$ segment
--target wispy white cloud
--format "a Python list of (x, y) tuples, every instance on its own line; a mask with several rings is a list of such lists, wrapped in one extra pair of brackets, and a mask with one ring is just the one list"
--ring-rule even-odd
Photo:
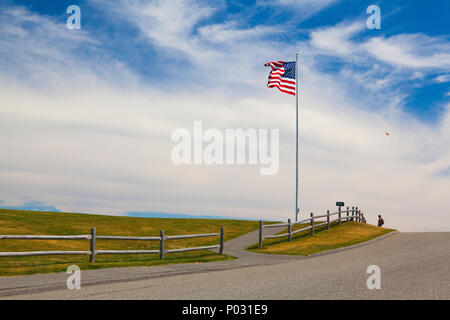
[(121, 5), (113, 4), (117, 9), (119, 13), (125, 15), (135, 23), (147, 38), (152, 40), (158, 46), (172, 49), (176, 49), (186, 54), (191, 54), (196, 52), (195, 48), (197, 44), (196, 38), (192, 36), (195, 27), (201, 21), (211, 16), (214, 12), (215, 8), (206, 4), (200, 6), (196, 1), (186, 0), (162, 1), (144, 1), (136, 0), (134, 1), (122, 1)]
[[(245, 85), (253, 85), (259, 82), (258, 77), (252, 76), (249, 65), (251, 70), (259, 69), (260, 75), (264, 77), (265, 69), (259, 67), (273, 57), (277, 51), (275, 42), (268, 46), (268, 36), (284, 33), (283, 27), (259, 25), (252, 27), (247, 26), (237, 19), (232, 18), (223, 22), (210, 22), (211, 17), (224, 6), (220, 1), (212, 3), (189, 0), (163, 1), (122, 1), (118, 4), (114, 3), (114, 11), (117, 16), (128, 21), (142, 32), (139, 41), (145, 41), (153, 46), (160, 54), (171, 58), (174, 64), (179, 63), (187, 74), (189, 66), (193, 67), (196, 83), (207, 82), (220, 83), (225, 81)], [(167, 18), (169, 14), (171, 18), (170, 27), (167, 27)], [(240, 76), (236, 78), (236, 70), (240, 71)], [(186, 20), (184, 16), (190, 16)], [(190, 73), (188, 77), (193, 77)]]
[[(400, 103), (416, 87), (424, 86), (423, 78), (448, 71), (450, 66), (450, 43), (447, 39), (438, 36), (434, 37), (418, 34), (400, 34), (388, 37), (374, 37), (367, 39), (362, 36), (365, 26), (359, 21), (349, 22), (345, 21), (334, 26), (321, 28), (314, 30), (310, 33), (310, 40), (308, 50), (312, 55), (334, 57), (345, 64), (338, 73), (340, 77), (358, 84), (360, 88), (364, 88), (372, 92), (382, 92), (384, 96), (389, 98), (400, 97)], [(399, 85), (409, 81), (415, 81), (414, 85), (403, 91), (399, 91)], [(435, 77), (436, 82), (447, 82), (447, 74), (441, 74)], [(318, 64), (324, 63), (321, 59)]]
[(450, 74), (442, 74), (444, 75), (440, 75), (435, 78), (434, 81), (438, 83), (450, 82)]
[[(125, 83), (136, 83), (134, 75), (125, 68), (122, 63), (108, 58), (101, 51), (101, 44), (96, 40), (85, 30), (68, 30), (63, 20), (56, 21), (52, 18), (34, 13), (23, 7), (18, 7), (7, 8), (0, 13), (0, 27), (3, 31), (0, 35), (0, 67), (3, 71), (0, 76), (5, 82), (25, 82), (33, 87), (42, 89), (51, 86), (55, 88), (73, 90), (74, 85), (79, 84), (83, 87), (100, 79), (110, 83), (114, 82), (119, 85)], [(88, 47), (89, 55), (83, 51)]]
[(437, 68), (442, 70), (446, 70), (450, 69), (450, 42), (438, 37), (431, 37), (421, 34), (402, 34), (389, 37), (380, 37), (372, 38), (363, 45), (366, 50), (376, 58), (395, 66), (411, 68)]
[[(386, 63), (392, 66), (400, 68), (409, 68), (415, 70), (414, 75), (415, 76), (424, 69), (431, 69), (448, 70), (450, 67), (450, 42), (441, 37), (432, 37), (421, 34), (400, 34), (387, 37), (373, 37), (366, 40), (358, 40), (352, 39), (366, 29), (359, 20), (351, 23), (344, 22), (334, 26), (322, 28), (311, 32), (311, 45), (315, 48), (320, 49), (322, 54), (338, 56), (349, 62), (358, 57), (359, 61), (370, 58), (372, 62), (374, 57), (380, 63)], [(445, 79), (443, 75), (440, 79)]]
[(260, 6), (279, 7), (288, 8), (292, 11), (296, 13), (297, 17), (297, 22), (301, 22), (299, 19), (303, 20), (308, 18), (312, 16), (320, 11), (333, 4), (340, 2), (342, 0), (257, 0), (255, 5)]
[(354, 51), (357, 47), (351, 38), (363, 30), (365, 26), (360, 23), (362, 22), (354, 22), (352, 23), (343, 23), (336, 26), (328, 27), (312, 31), (310, 35), (312, 46), (322, 50), (327, 54), (350, 58), (354, 54), (359, 53)]
[(239, 41), (257, 39), (263, 37), (265, 38), (274, 34), (283, 33), (283, 27), (265, 26), (258, 26), (250, 29), (248, 28), (239, 29), (236, 22), (226, 22), (228, 23), (217, 24), (204, 26), (199, 28), (198, 31), (202, 38), (211, 42), (216, 43), (233, 43)]

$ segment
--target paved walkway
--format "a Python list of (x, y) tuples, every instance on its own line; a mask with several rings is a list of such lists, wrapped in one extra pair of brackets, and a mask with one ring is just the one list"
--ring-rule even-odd
[[(204, 263), (174, 264), (146, 267), (135, 267), (113, 268), (82, 271), (82, 287), (87, 286), (126, 281), (131, 281), (185, 274), (214, 271), (252, 266), (286, 262), (301, 259), (299, 256), (269, 255), (248, 252), (245, 248), (258, 242), (258, 230), (257, 230), (225, 242), (224, 254), (239, 258), (229, 261), (220, 261)], [(69, 274), (62, 273), (39, 274), (26, 276), (6, 277), (0, 278), (0, 298), (5, 297), (22, 294), (28, 294), (61, 289), (66, 289), (66, 281)], [(284, 228), (271, 228), (265, 230), (265, 234), (276, 234)]]
[[(283, 264), (311, 258), (301, 256), (285, 255), (263, 254), (246, 251), (245, 248), (253, 244), (258, 242), (258, 232), (257, 230), (226, 242), (224, 253), (239, 258), (231, 261), (221, 261), (205, 263), (176, 264), (147, 267), (136, 267), (116, 268), (89, 270), (82, 271), (82, 285), (83, 289), (90, 287), (100, 287), (106, 285), (115, 285), (121, 283), (143, 281), (167, 277), (179, 276), (193, 274), (202, 274), (235, 269), (247, 269), (255, 267)], [(65, 273), (55, 273), (51, 274), (41, 274), (26, 276), (10, 277), (0, 278), (0, 298), (22, 298), (31, 297), (35, 298), (46, 297), (51, 297), (58, 298), (61, 292), (69, 291), (66, 287), (66, 282), (68, 275)], [(282, 228), (265, 229), (265, 234), (274, 234), (282, 230)], [(370, 242), (364, 244), (367, 246)]]

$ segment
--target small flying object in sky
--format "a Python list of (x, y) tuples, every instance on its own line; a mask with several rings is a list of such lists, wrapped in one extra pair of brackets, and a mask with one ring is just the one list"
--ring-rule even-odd
[(387, 131), (385, 131), (385, 135), (388, 136), (391, 134)]

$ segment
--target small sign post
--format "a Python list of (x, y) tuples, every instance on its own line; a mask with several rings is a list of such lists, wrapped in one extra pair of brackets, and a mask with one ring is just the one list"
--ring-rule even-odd
[(341, 207), (344, 206), (344, 202), (336, 202), (336, 207), (337, 205), (339, 209), (338, 210), (338, 223), (340, 226), (341, 222)]

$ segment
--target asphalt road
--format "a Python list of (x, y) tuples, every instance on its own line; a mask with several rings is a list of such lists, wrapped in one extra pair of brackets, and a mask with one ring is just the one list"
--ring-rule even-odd
[[(450, 233), (399, 233), (359, 246), (329, 254), (310, 257), (298, 257), (256, 254), (243, 251), (243, 244), (254, 241), (254, 233), (230, 241), (228, 249), (241, 258), (233, 261), (171, 266), (96, 270), (82, 272), (82, 288), (78, 290), (63, 289), (64, 285), (44, 286), (52, 279), (65, 283), (66, 274), (6, 278), (0, 279), (0, 294), (4, 290), (1, 299), (205, 299), (450, 299)], [(368, 289), (366, 283), (369, 276), (366, 272), (369, 265), (378, 265), (381, 271), (381, 289)], [(116, 272), (111, 281), (104, 275), (109, 272)], [(105, 281), (94, 282), (96, 277)], [(25, 286), (24, 292), (19, 290)], [(123, 276), (127, 271), (129, 276)]]

